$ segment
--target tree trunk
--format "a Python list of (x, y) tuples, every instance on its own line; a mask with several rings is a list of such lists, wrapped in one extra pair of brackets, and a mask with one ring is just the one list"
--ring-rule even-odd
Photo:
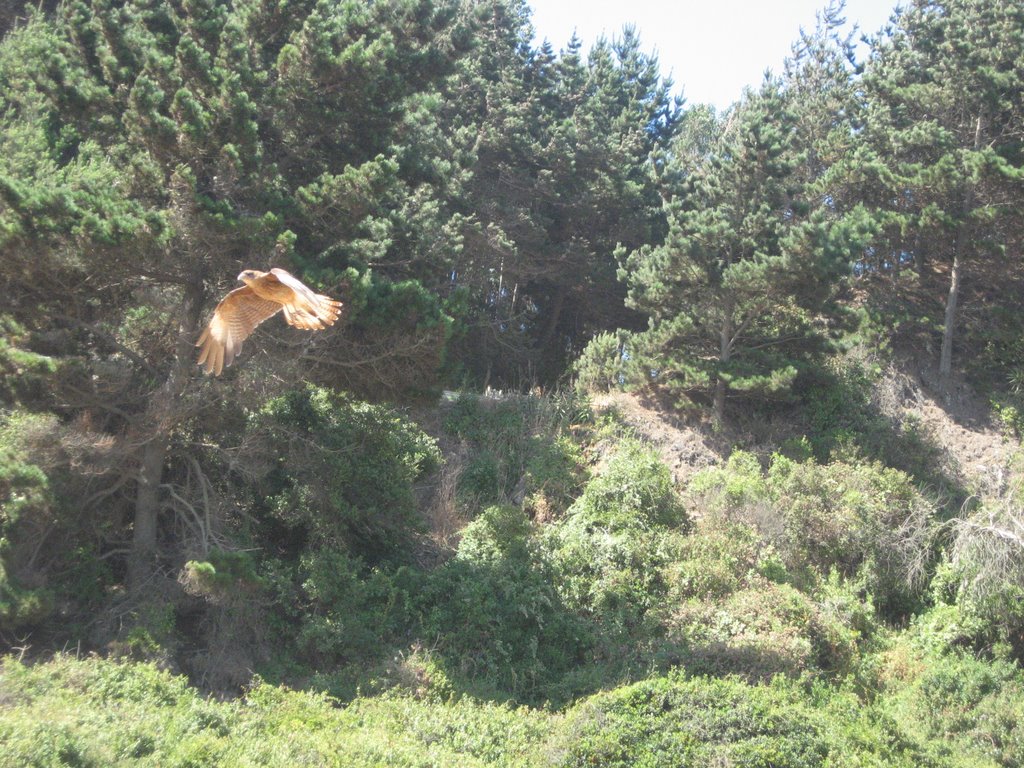
[(958, 299), (962, 277), (962, 269), (960, 255), (960, 230), (967, 228), (962, 223), (958, 229), (957, 244), (954, 251), (950, 285), (944, 316), (944, 329), (940, 357), (939, 374), (945, 378), (951, 376), (952, 352), (953, 339)]
[(947, 379), (951, 374), (953, 341), (957, 307), (963, 273), (963, 255), (968, 247), (968, 240), (970, 236), (970, 224), (968, 218), (973, 207), (974, 197), (974, 186), (969, 183), (964, 193), (962, 218), (958, 226), (955, 240), (949, 290), (945, 307), (943, 335), (940, 357), (939, 371), (940, 377)]
[[(970, 217), (973, 211), (975, 198), (975, 184), (969, 179), (965, 182), (960, 220), (955, 239), (949, 291), (945, 308), (943, 337), (940, 355), (939, 374), (944, 379), (950, 378), (952, 367), (952, 350), (957, 307), (963, 273), (963, 258), (969, 246), (969, 240), (971, 236)], [(978, 151), (981, 145), (983, 120), (980, 114), (976, 121), (974, 143), (974, 150)]]
[(539, 341), (539, 358), (541, 362), (542, 370), (541, 375), (546, 377), (550, 375), (551, 370), (556, 369), (565, 353), (559, 345), (553, 346), (563, 310), (568, 288), (563, 284), (558, 286), (544, 329)]
[(733, 319), (732, 315), (734, 303), (730, 298), (724, 301), (722, 325), (720, 331), (720, 350), (718, 371), (716, 373), (716, 378), (714, 398), (714, 424), (716, 429), (721, 429), (724, 424), (724, 414), (727, 385), (721, 371), (730, 360), (733, 329)]
[(160, 488), (171, 434), (175, 425), (182, 417), (179, 407), (181, 397), (190, 377), (194, 352), (193, 342), (196, 336), (202, 302), (202, 283), (196, 283), (187, 288), (182, 302), (175, 358), (165, 383), (152, 394), (142, 425), (144, 443), (141, 452), (137, 482), (132, 543), (128, 561), (128, 586), (133, 590), (142, 587), (154, 573), (156, 562), (158, 522), (160, 507)]
[(160, 505), (159, 490), (163, 477), (163, 469), (168, 441), (166, 434), (157, 433), (143, 446), (141, 464), (137, 484), (133, 537), (128, 567), (128, 584), (134, 589), (144, 584), (152, 574), (155, 561), (157, 534), (157, 522)]

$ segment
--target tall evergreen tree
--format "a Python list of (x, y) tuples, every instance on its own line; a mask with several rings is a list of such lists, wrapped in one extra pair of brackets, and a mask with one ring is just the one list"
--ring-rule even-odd
[(677, 128), (678, 107), (653, 58), (642, 53), (636, 33), (627, 29), (620, 40), (598, 42), (585, 62), (579, 41), (573, 39), (557, 58), (547, 42), (535, 48), (524, 3), (483, 3), (480, 44), (452, 88), (471, 97), (452, 100), (456, 123), (479, 126), (472, 141), (473, 177), (467, 187), (463, 210), (472, 224), (457, 279), (473, 293), (477, 310), (473, 331), (466, 337), (466, 356), (511, 384), (524, 375), (552, 381), (564, 370), (568, 357), (598, 329), (637, 321), (624, 307), (622, 287), (616, 283), (613, 253), (618, 241), (634, 247), (660, 236), (664, 221), (648, 160), (655, 148), (664, 147)]
[[(622, 275), (629, 285), (629, 304), (649, 316), (649, 329), (627, 337), (624, 346), (612, 354), (628, 358), (628, 374), (634, 385), (650, 386), (680, 395), (710, 394), (717, 424), (722, 422), (729, 393), (768, 396), (786, 390), (795, 378), (801, 357), (813, 347), (818, 334), (816, 313), (831, 294), (853, 248), (851, 228), (830, 223), (820, 203), (809, 198), (807, 182), (798, 173), (804, 158), (797, 150), (796, 120), (778, 82), (768, 80), (758, 93), (749, 92), (725, 120), (714, 149), (693, 167), (679, 169), (669, 177), (679, 179), (669, 202), (669, 233), (662, 245), (639, 248), (624, 257)], [(683, 149), (678, 156), (693, 158)]]
[[(902, 253), (912, 253), (926, 286), (945, 279), (943, 314), (939, 372), (946, 377), (952, 372), (955, 332), (965, 279), (983, 280), (984, 265), (1001, 256), (1010, 238), (1020, 229), (1020, 199), (1024, 169), (1024, 6), (992, 0), (915, 0), (900, 14), (890, 35), (876, 41), (864, 80), (868, 111), (863, 162), (859, 170), (867, 186), (882, 194), (877, 206), (888, 240), (878, 248), (898, 264)], [(998, 290), (999, 274), (1007, 274), (1006, 267), (991, 272), (989, 289)]]
[[(211, 418), (234, 396), (230, 382), (203, 382), (196, 372), (194, 342), (207, 312), (242, 266), (285, 265), (324, 287), (345, 281), (350, 324), (346, 332), (323, 337), (315, 350), (292, 342), (294, 368), (276, 366), (282, 384), (310, 375), (355, 388), (401, 387), (400, 377), (421, 386), (439, 365), (446, 324), (437, 299), (415, 278), (445, 273), (458, 244), (443, 207), (441, 177), (451, 149), (436, 126), (436, 89), (466, 45), (455, 3), (408, 0), (369, 3), (257, 0), (173, 2), (73, 0), (52, 21), (41, 19), (5, 37), (0, 62), (4, 155), (0, 162), (0, 250), (4, 296), (24, 339), (59, 360), (49, 405), (117, 448), (93, 481), (111, 520), (123, 514), (131, 521), (130, 576), (136, 587), (153, 571), (161, 526), (206, 503), (206, 486), (196, 486), (193, 455)], [(249, 399), (273, 393), (273, 378), (248, 372)], [(413, 374), (386, 365), (403, 335)]]

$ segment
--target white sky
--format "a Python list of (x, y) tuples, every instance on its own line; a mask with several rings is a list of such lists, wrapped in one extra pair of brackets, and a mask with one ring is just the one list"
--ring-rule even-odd
[[(745, 85), (758, 86), (767, 67), (778, 73), (801, 27), (814, 29), (816, 13), (828, 0), (605, 0), (527, 0), (534, 10), (532, 19), (538, 41), (547, 38), (556, 50), (563, 49), (575, 28), (586, 52), (602, 32), (608, 37), (618, 36), (626, 23), (636, 25), (644, 52), (657, 52), (663, 75), (672, 74), (676, 91), (681, 92), (688, 104), (710, 103), (721, 109), (738, 99)], [(898, 0), (847, 0), (845, 15), (848, 25), (857, 24), (861, 32), (874, 33), (886, 23)]]

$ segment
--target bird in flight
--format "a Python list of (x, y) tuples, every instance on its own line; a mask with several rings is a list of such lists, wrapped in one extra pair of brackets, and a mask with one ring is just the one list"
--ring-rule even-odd
[(205, 367), (205, 373), (219, 376), (225, 366), (229, 366), (240, 351), (243, 342), (259, 324), (282, 310), (287, 323), (300, 329), (319, 330), (334, 324), (340, 315), (342, 302), (317, 294), (285, 270), (275, 267), (268, 272), (245, 270), (237, 276), (245, 285), (229, 292), (218, 304), (211, 320), (195, 344), (202, 348), (196, 363)]

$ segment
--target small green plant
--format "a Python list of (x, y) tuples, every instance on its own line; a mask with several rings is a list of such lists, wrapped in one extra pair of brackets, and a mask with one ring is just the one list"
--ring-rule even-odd
[(684, 527), (688, 520), (685, 508), (672, 483), (671, 473), (654, 452), (635, 441), (625, 440), (620, 444), (603, 469), (587, 483), (580, 497), (569, 510), (569, 514), (583, 520), (588, 524), (615, 530), (625, 528), (647, 528), (651, 526)]

